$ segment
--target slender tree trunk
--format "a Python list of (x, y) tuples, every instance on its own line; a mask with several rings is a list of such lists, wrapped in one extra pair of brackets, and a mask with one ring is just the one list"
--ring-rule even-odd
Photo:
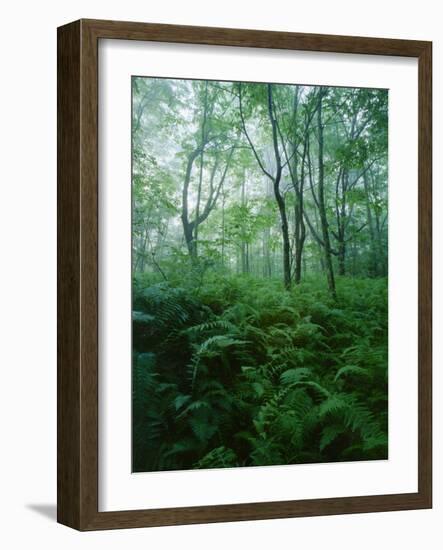
[(352, 276), (356, 276), (357, 274), (357, 267), (358, 251), (356, 245), (355, 240), (353, 240), (351, 245), (352, 261)]
[(384, 277), (387, 275), (387, 261), (386, 256), (385, 249), (382, 242), (382, 233), (379, 214), (376, 213), (375, 218), (376, 235), (377, 255), (379, 259), (380, 271), (380, 275)]
[[(388, 264), (387, 260), (386, 249), (384, 245), (383, 246), (382, 229), (383, 225), (380, 220), (380, 213), (378, 209), (374, 209), (374, 215), (375, 221), (374, 226), (375, 242), (376, 256), (378, 260), (378, 274), (383, 277), (387, 276), (388, 272)], [(372, 187), (374, 191), (377, 186), (377, 176), (371, 173)]]
[(345, 238), (346, 224), (346, 195), (348, 184), (348, 173), (346, 169), (342, 174), (339, 183), (341, 182), (341, 196), (338, 206), (337, 204), (338, 212), (338, 269), (339, 275), (344, 276), (346, 271), (346, 242)]
[[(208, 80), (205, 83), (205, 89), (203, 111), (203, 116), (201, 132), (201, 141), (202, 145), (200, 153), (200, 161), (199, 180), (197, 196), (196, 213), (196, 220), (198, 220), (200, 213), (200, 209), (202, 186), (203, 173), (204, 161), (204, 146), (206, 134), (206, 125), (208, 105)], [(196, 258), (198, 255), (198, 231), (199, 227), (198, 222), (195, 226), (194, 242), (195, 254)]]
[(379, 271), (378, 267), (376, 245), (375, 241), (374, 226), (370, 201), (369, 186), (368, 177), (365, 171), (363, 177), (365, 196), (366, 208), (367, 220), (369, 229), (370, 241), (370, 245), (371, 249), (370, 256), (369, 274), (373, 277), (377, 276)]
[(272, 262), (270, 252), (270, 229), (266, 228), (263, 233), (263, 276), (270, 278), (272, 275)]
[(274, 183), (274, 191), (279, 211), (281, 222), (281, 227), (283, 244), (283, 271), (284, 285), (286, 289), (290, 289), (291, 285), (291, 277), (290, 273), (291, 269), (290, 262), (290, 245), (288, 224), (284, 199), (281, 194), (279, 189), (279, 185), (281, 177), (281, 173), (279, 175)]
[(193, 223), (183, 223), (184, 232), (185, 240), (188, 250), (190, 256), (192, 261), (195, 262), (197, 261), (197, 249), (196, 244), (193, 233)]
[(144, 272), (145, 265), (146, 259), (146, 248), (148, 237), (148, 230), (144, 229), (143, 237), (139, 237), (139, 245), (136, 245), (134, 252), (134, 265), (133, 270), (134, 272), (138, 271), (140, 272)]
[(194, 263), (197, 259), (197, 252), (194, 240), (194, 224), (189, 219), (188, 197), (189, 191), (189, 187), (193, 164), (201, 149), (198, 148), (191, 152), (188, 156), (182, 192), (182, 208), (181, 217), (186, 245), (191, 259)]
[(222, 186), (222, 228), (221, 249), (221, 259), (222, 267), (224, 267), (225, 255), (225, 200), (224, 187), (224, 183)]
[[(243, 229), (242, 233), (241, 248), (242, 271), (243, 275), (249, 272), (248, 257), (248, 251), (247, 246), (246, 237)], [(241, 204), (244, 208), (246, 204), (246, 179), (245, 170), (243, 170), (243, 175), (241, 185)]]
[[(302, 271), (302, 261), (304, 245), (306, 237), (306, 229), (304, 221), (304, 213), (303, 215), (304, 206), (303, 202), (304, 198), (305, 159), (306, 157), (308, 133), (307, 128), (306, 130), (304, 140), (300, 180), (297, 180), (297, 162), (295, 162), (294, 170), (294, 174), (296, 182), (295, 189), (295, 274), (294, 276), (295, 284), (300, 284)], [(295, 153), (294, 158), (298, 157)]]
[(338, 273), (340, 276), (344, 276), (346, 272), (345, 261), (346, 263), (346, 244), (343, 240), (338, 243), (338, 253), (337, 257), (338, 263)]
[[(304, 166), (304, 159), (303, 157), (301, 170), (302, 174), (300, 180), (298, 178), (298, 158), (297, 149), (298, 145), (297, 130), (298, 96), (298, 86), (296, 86), (294, 91), (293, 108), (293, 138), (292, 157), (293, 155), (292, 170), (288, 161), (289, 168), (295, 195), (294, 208), (294, 258), (295, 262), (294, 275), (294, 281), (296, 285), (300, 284), (301, 279), (302, 259), (304, 240), (303, 230), (304, 230), (302, 195), (303, 191), (302, 185)], [(305, 150), (306, 148), (306, 133), (305, 135)]]
[[(264, 277), (272, 278), (272, 266), (273, 260), (271, 257), (271, 243), (270, 245), (271, 237), (271, 229), (268, 225), (264, 230), (263, 240), (264, 242)], [(273, 192), (271, 186), (271, 181), (266, 177), (266, 197), (268, 198), (272, 197)]]
[(262, 238), (262, 270), (263, 278), (267, 278), (266, 265), (266, 236), (265, 231), (263, 231)]
[(303, 249), (304, 245), (306, 232), (305, 227), (303, 220), (302, 208), (303, 208), (299, 201), (301, 200), (297, 198), (298, 205), (297, 209), (297, 213), (295, 221), (295, 262), (294, 281), (297, 285), (301, 283), (302, 265)]
[[(301, 199), (298, 187), (298, 181), (295, 185), (295, 194), (294, 217), (294, 235), (295, 257), (294, 282), (297, 286), (301, 280), (301, 271), (302, 249), (302, 230), (301, 226), (303, 222), (302, 218), (303, 216), (302, 212)], [(296, 167), (293, 169), (296, 170)]]
[[(325, 264), (323, 246), (320, 244), (318, 240), (314, 238), (315, 239), (313, 239), (317, 247), (318, 257), (318, 261), (319, 269), (322, 274), (325, 274), (326, 271)], [(317, 208), (316, 210), (314, 206), (313, 214), (314, 212), (315, 227), (319, 228), (319, 224), (320, 225)]]
[(324, 192), (324, 143), (322, 113), (323, 89), (320, 87), (319, 96), (319, 106), (317, 110), (318, 149), (318, 199), (319, 213), (322, 231), (322, 235), (324, 246), (324, 255), (328, 286), (329, 290), (334, 298), (336, 298), (336, 291), (334, 274), (332, 261), (330, 239), (328, 222), (326, 212)]
[(272, 127), (273, 142), (276, 165), (276, 172), (273, 183), (275, 197), (278, 207), (280, 216), (283, 246), (283, 271), (284, 285), (286, 289), (290, 289), (291, 284), (290, 244), (288, 222), (285, 202), (280, 190), (280, 185), (282, 174), (282, 166), (280, 153), (278, 143), (277, 124), (274, 113), (274, 108), (272, 92), (272, 84), (268, 84), (268, 112)]
[(340, 276), (344, 276), (346, 272), (345, 264), (346, 262), (346, 243), (342, 240), (340, 240), (338, 244), (338, 272)]

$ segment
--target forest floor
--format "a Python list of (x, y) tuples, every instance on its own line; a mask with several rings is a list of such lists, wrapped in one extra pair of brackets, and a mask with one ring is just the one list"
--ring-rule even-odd
[(386, 459), (388, 450), (388, 316), (387, 279), (338, 277), (337, 282), (337, 302), (328, 294), (323, 277), (310, 278), (287, 292), (279, 280), (209, 273), (200, 276), (192, 272), (160, 281), (147, 274), (136, 274), (133, 286), (133, 471), (147, 471)]

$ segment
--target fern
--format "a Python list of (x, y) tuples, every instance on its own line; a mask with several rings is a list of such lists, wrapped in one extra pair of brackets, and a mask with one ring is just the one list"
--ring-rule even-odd
[(239, 462), (235, 453), (232, 449), (221, 446), (213, 449), (205, 455), (198, 461), (194, 465), (195, 468), (223, 468), (237, 466)]
[(306, 379), (311, 374), (311, 370), (309, 368), (301, 367), (300, 368), (290, 369), (282, 373), (280, 379), (283, 384), (295, 384), (300, 382)]
[(337, 372), (335, 376), (334, 381), (336, 381), (342, 377), (342, 376), (347, 375), (368, 376), (368, 374), (367, 370), (361, 367), (354, 365), (348, 365), (341, 367)]
[(319, 408), (319, 413), (322, 418), (329, 414), (333, 414), (344, 409), (348, 408), (348, 403), (345, 395), (334, 394), (329, 396), (326, 400), (322, 402)]
[[(377, 281), (359, 281), (340, 289), (340, 303), (331, 301), (324, 289), (307, 282), (288, 293), (270, 279), (265, 283), (247, 277), (229, 278), (212, 277), (196, 291), (181, 280), (145, 285), (143, 278), (134, 282), (133, 315), (133, 440), (134, 471), (171, 470), (387, 458), (388, 441), (387, 336), (386, 305), (380, 295), (384, 287)], [(204, 277), (197, 270), (193, 277)]]

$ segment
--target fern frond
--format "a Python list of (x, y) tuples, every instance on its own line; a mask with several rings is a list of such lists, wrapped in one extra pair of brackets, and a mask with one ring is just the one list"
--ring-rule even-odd
[(369, 376), (367, 370), (361, 367), (354, 365), (347, 365), (342, 367), (337, 371), (337, 372), (334, 378), (334, 381), (336, 381), (345, 375)]
[(295, 384), (300, 382), (304, 380), (311, 375), (311, 369), (304, 367), (299, 367), (301, 368), (290, 369), (282, 373), (280, 379), (283, 384)]
[(319, 409), (319, 413), (321, 417), (323, 417), (329, 414), (333, 414), (344, 409), (348, 408), (348, 403), (345, 396), (341, 394), (332, 394), (324, 401), (320, 404)]

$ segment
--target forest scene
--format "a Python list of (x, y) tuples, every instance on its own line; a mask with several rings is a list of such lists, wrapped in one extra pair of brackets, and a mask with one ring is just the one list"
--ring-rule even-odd
[(379, 89), (132, 77), (132, 452), (134, 472), (279, 465), (388, 459), (388, 91)]

